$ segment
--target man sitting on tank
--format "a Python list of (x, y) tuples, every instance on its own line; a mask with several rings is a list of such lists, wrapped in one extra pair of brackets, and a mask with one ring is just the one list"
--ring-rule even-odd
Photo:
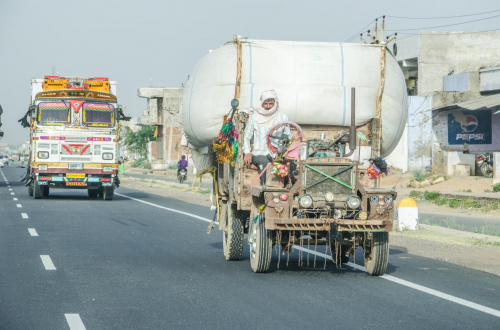
[[(244, 133), (244, 143), (243, 147), (244, 157), (244, 165), (249, 168), (253, 165), (257, 166), (260, 175), (263, 170), (272, 160), (269, 149), (267, 145), (267, 135), (271, 128), (277, 124), (288, 121), (287, 115), (278, 112), (279, 105), (277, 93), (273, 90), (268, 90), (263, 92), (260, 98), (261, 106), (253, 106), (253, 113), (251, 113), (247, 122)], [(290, 136), (290, 130), (288, 126), (284, 126), (274, 132), (273, 136), (277, 137), (285, 135)], [(278, 145), (278, 138), (271, 138), (270, 141), (275, 147)], [(261, 175), (261, 184), (264, 186), (266, 174)], [(250, 147), (253, 139), (253, 149)]]

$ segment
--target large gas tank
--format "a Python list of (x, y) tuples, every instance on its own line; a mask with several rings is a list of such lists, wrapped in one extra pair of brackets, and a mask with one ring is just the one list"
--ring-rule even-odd
[[(381, 63), (382, 45), (349, 44), (325, 42), (304, 42), (253, 40), (242, 39), (242, 47), (241, 88), (239, 102), (239, 110), (249, 109), (253, 105), (260, 105), (259, 97), (263, 91), (273, 89), (277, 92), (279, 100), (279, 111), (288, 115), (290, 120), (299, 124), (314, 124), (350, 126), (350, 87), (356, 87), (356, 127), (365, 124), (375, 117), (377, 93), (381, 82)], [(200, 60), (193, 70), (185, 87), (182, 110), (182, 120), (184, 131), (191, 145), (198, 148), (208, 146), (218, 136), (224, 115), (230, 111), (230, 101), (234, 98), (237, 68), (237, 43), (232, 41), (209, 53)], [(386, 52), (385, 83), (382, 98), (382, 138), (381, 153), (383, 157), (389, 154), (396, 146), (403, 132), (407, 115), (407, 92), (404, 76), (398, 64), (391, 54)]]

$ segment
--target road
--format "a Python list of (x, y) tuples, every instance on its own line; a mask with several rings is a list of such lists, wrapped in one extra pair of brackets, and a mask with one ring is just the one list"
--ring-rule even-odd
[(286, 256), (280, 259), (280, 269), (276, 268), (278, 258), (274, 255), (273, 268), (269, 274), (255, 274), (251, 271), (247, 245), (241, 261), (225, 262), (222, 252), (221, 234), (215, 228), (210, 236), (204, 232), (213, 214), (207, 208), (120, 187), (113, 201), (88, 198), (85, 190), (53, 190), (46, 199), (34, 200), (19, 181), (23, 168), (5, 167), (0, 172), (0, 329), (288, 329), (292, 328), (405, 329), (437, 328), (442, 329), (497, 329), (500, 322), (500, 282), (498, 276), (392, 250), (386, 275), (382, 277), (370, 277), (362, 269), (361, 250), (356, 256), (356, 262), (338, 269), (330, 261), (324, 270), (324, 258), (316, 256), (316, 267), (312, 266), (314, 256), (311, 250), (309, 267), (298, 267), (298, 252), (292, 254), (286, 267)]

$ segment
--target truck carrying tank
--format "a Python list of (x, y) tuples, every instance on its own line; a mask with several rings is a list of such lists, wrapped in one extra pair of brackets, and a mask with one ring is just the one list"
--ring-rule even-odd
[[(349, 44), (334, 42), (303, 42), (241, 39), (241, 81), (239, 95), (239, 108), (244, 111), (254, 105), (259, 105), (259, 97), (264, 90), (274, 89), (279, 95), (279, 111), (288, 115), (289, 120), (302, 125), (323, 125), (350, 126), (349, 106), (351, 102), (349, 91), (353, 86), (356, 90), (356, 126), (359, 127), (371, 121), (376, 115), (378, 92), (383, 91), (380, 99), (382, 124), (380, 155), (385, 158), (396, 146), (404, 130), (407, 114), (407, 91), (404, 77), (398, 64), (389, 51), (385, 59), (385, 68), (382, 67), (382, 44)], [(237, 40), (226, 43), (203, 57), (194, 68), (186, 84), (182, 110), (182, 119), (184, 131), (192, 148), (197, 167), (202, 170), (209, 161), (202, 159), (209, 156), (196, 153), (196, 148), (202, 148), (210, 145), (219, 133), (223, 116), (229, 112), (228, 103), (235, 95), (238, 58)]]

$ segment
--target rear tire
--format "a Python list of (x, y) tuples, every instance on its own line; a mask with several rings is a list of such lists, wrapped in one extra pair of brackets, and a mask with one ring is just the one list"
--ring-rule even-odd
[(365, 266), (369, 275), (375, 276), (379, 276), (384, 274), (387, 268), (388, 263), (389, 251), (389, 232), (372, 232), (372, 239), (367, 241), (368, 233), (365, 234), (365, 247), (364, 256)]
[(39, 185), (36, 181), (32, 184), (34, 185), (33, 193), (34, 199), (42, 199), (43, 197), (43, 193), (41, 185)]
[(41, 186), (42, 190), (43, 197), (48, 197), (49, 195), (50, 189), (48, 185), (43, 186), (42, 187)]
[(112, 186), (110, 187), (103, 187), (103, 199), (106, 200), (113, 200), (114, 194), (114, 187)]
[(224, 255), (226, 260), (240, 260), (243, 251), (244, 231), (244, 225), (242, 220), (237, 217), (237, 212), (232, 204), (225, 207), (226, 211), (223, 215), (223, 221), (225, 221), (225, 226), (223, 230), (223, 249)]
[(263, 213), (258, 214), (257, 222), (253, 219), (257, 213), (252, 212), (253, 216), (250, 217), (249, 241), (250, 245), (250, 261), (252, 270), (256, 273), (265, 273), (269, 271), (272, 255), (272, 244), (273, 246), (272, 231), (265, 229), (265, 217)]

